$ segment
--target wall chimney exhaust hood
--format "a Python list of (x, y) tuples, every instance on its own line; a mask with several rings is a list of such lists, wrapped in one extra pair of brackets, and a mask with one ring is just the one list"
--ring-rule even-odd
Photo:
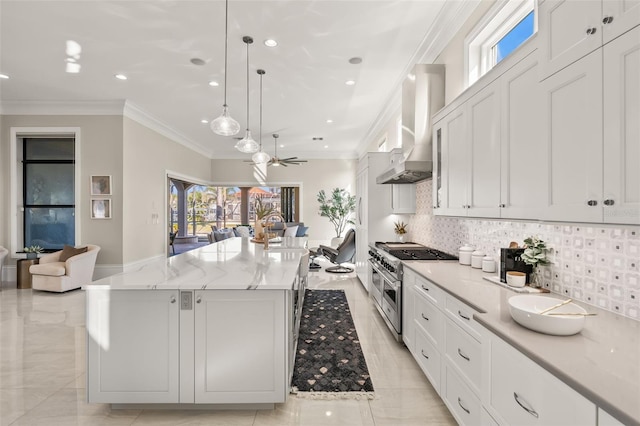
[(433, 169), (432, 134), (432, 115), (444, 106), (445, 78), (445, 65), (435, 65), (417, 64), (410, 75), (403, 83), (402, 90), (402, 149), (404, 158), (394, 164), (387, 170), (375, 179), (377, 184), (395, 184), (414, 183), (432, 177)]

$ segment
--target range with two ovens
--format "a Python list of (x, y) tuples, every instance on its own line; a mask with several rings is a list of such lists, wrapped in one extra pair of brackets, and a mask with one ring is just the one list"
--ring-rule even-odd
[(375, 306), (395, 338), (399, 343), (402, 339), (402, 292), (403, 270), (402, 260), (431, 261), (442, 261), (459, 260), (454, 256), (420, 244), (409, 242), (404, 243), (398, 242), (376, 242), (369, 245), (369, 265), (368, 276), (370, 285), (369, 290)]

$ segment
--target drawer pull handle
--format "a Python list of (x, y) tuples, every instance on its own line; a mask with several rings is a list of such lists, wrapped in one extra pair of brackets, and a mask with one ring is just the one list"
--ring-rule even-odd
[(470, 361), (470, 357), (469, 357), (462, 352), (460, 348), (459, 347), (457, 351), (459, 355), (459, 356), (466, 360), (466, 361)]
[(430, 289), (426, 287), (423, 285), (421, 286), (423, 290), (428, 291), (430, 291)]
[(458, 397), (458, 403), (461, 408), (468, 414), (470, 414), (470, 410), (463, 406), (462, 401), (460, 397)]
[(424, 315), (424, 313), (421, 313), (422, 318), (426, 320), (427, 321), (429, 321), (429, 318)]
[(458, 315), (462, 318), (468, 321), (470, 320), (470, 317), (469, 316), (465, 316), (459, 309), (458, 311)]
[(424, 358), (429, 359), (429, 356), (424, 353), (424, 350), (421, 350), (421, 353)]
[(526, 406), (520, 401), (520, 397), (515, 391), (514, 393), (514, 398), (518, 405), (534, 417), (539, 419), (539, 416), (537, 412), (533, 409)]

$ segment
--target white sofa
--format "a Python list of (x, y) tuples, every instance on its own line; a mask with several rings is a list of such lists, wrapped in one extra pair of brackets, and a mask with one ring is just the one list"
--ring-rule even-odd
[(83, 253), (75, 255), (62, 262), (60, 260), (61, 251), (54, 252), (40, 257), (39, 263), (30, 267), (29, 270), (32, 276), (32, 289), (41, 290), (53, 292), (63, 292), (79, 288), (83, 285), (88, 284), (92, 281), (93, 273), (98, 252), (100, 251), (100, 247), (96, 245), (87, 245), (87, 251)]

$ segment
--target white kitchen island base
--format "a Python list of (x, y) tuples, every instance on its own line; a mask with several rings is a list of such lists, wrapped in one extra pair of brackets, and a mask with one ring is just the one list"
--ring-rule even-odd
[[(237, 241), (197, 250), (186, 259), (169, 260), (173, 277), (159, 284), (145, 286), (141, 282), (146, 274), (125, 274), (104, 283), (97, 282), (86, 287), (87, 333), (87, 398), (89, 403), (109, 403), (118, 408), (132, 408), (151, 404), (157, 408), (231, 409), (236, 408), (273, 408), (273, 404), (285, 402), (288, 396), (295, 343), (294, 331), (297, 323), (293, 314), (300, 309), (300, 295), (305, 286), (299, 275), (300, 259), (308, 259), (306, 250), (295, 249), (264, 251), (261, 246), (241, 244)], [(192, 279), (181, 281), (178, 277), (198, 273), (207, 284)], [(224, 261), (219, 259), (242, 259), (242, 265)], [(229, 264), (238, 269), (236, 273), (226, 268)]]

